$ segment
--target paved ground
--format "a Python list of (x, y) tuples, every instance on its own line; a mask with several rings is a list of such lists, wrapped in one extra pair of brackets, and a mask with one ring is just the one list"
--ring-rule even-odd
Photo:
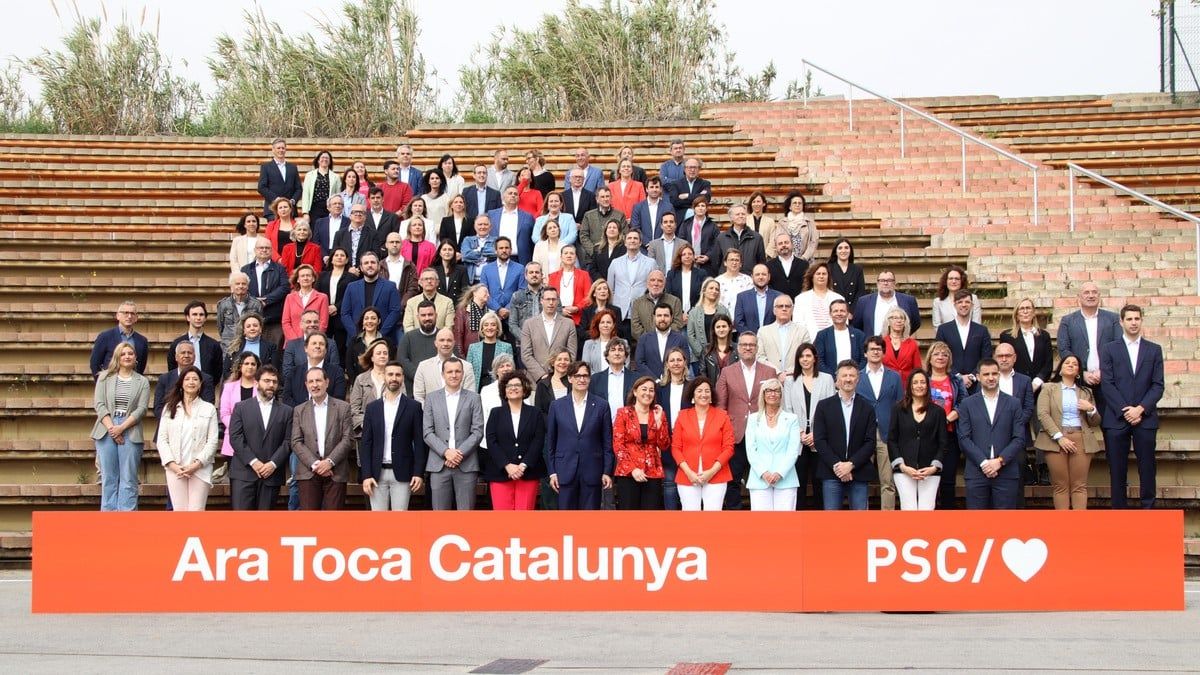
[[(666, 673), (681, 663), (732, 663), (731, 672), (890, 672), (901, 668), (947, 672), (1200, 672), (1200, 582), (1187, 583), (1187, 608), (1185, 612), (997, 614), (765, 614), (761, 613), (323, 614), (86, 615), (82, 616), (31, 616), (29, 571), (0, 573), (0, 673), (98, 673), (167, 672), (176, 675), (222, 672), (279, 673), (469, 672), (500, 659), (546, 660), (544, 664), (497, 663), (478, 672)], [(723, 672), (693, 668), (676, 672)]]

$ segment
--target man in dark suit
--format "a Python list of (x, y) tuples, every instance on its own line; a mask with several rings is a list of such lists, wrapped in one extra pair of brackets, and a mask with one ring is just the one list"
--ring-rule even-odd
[(773, 258), (769, 258), (766, 264), (770, 275), (770, 287), (793, 299), (803, 291), (804, 277), (808, 268), (808, 263), (802, 259), (794, 256), (791, 238), (787, 232), (781, 231), (775, 235), (775, 245), (777, 256)]
[[(382, 255), (387, 235), (392, 232), (400, 232), (403, 237), (407, 239), (407, 233), (400, 230), (400, 218), (397, 213), (386, 209), (385, 202), (385, 194), (381, 187), (376, 186), (369, 189), (365, 226), (370, 228), (372, 235), (369, 247)], [(364, 251), (360, 248), (357, 252), (356, 260)]]
[[(1024, 432), (1024, 448), (1033, 447), (1033, 435), (1029, 424), (1035, 413), (1036, 398), (1031, 378), (1015, 370), (1017, 358), (1014, 346), (1006, 342), (1001, 342), (995, 347), (993, 357), (1000, 367), (999, 386), (1001, 392), (1013, 397), (1018, 401), (1021, 412), (1021, 425)], [(1037, 472), (1030, 470), (1030, 466), (1022, 453), (1019, 463), (1022, 476), (1022, 484), (1036, 484)], [(1024, 490), (1018, 490), (1018, 504), (1024, 506)], [(1038, 464), (1045, 465), (1044, 459), (1039, 452), (1035, 454)], [(1048, 470), (1044, 467), (1047, 485), (1049, 483)]]
[(249, 277), (249, 295), (259, 300), (263, 308), (263, 340), (274, 345), (281, 344), (283, 335), (281, 321), (284, 301), (290, 290), (290, 286), (285, 269), (278, 263), (271, 260), (272, 249), (270, 241), (265, 237), (259, 236), (255, 245), (255, 261), (244, 266), (241, 271)]
[(910, 334), (916, 332), (922, 323), (917, 302), (913, 296), (896, 291), (896, 277), (893, 271), (885, 269), (877, 275), (877, 292), (861, 296), (855, 303), (853, 310), (852, 325), (869, 337), (875, 335), (887, 336), (888, 330), (886, 315), (893, 308), (900, 308), (908, 315), (910, 324)]
[(568, 173), (568, 184), (563, 193), (563, 211), (572, 214), (577, 223), (581, 223), (584, 215), (591, 210), (598, 208), (598, 203), (593, 192), (584, 188), (585, 172), (577, 167), (573, 167)]
[(493, 231), (497, 232), (497, 238), (508, 237), (513, 245), (515, 258), (524, 266), (532, 261), (534, 244), (532, 234), (534, 219), (530, 214), (518, 208), (518, 190), (516, 186), (508, 186), (502, 194), (503, 204), (500, 208), (489, 211), (487, 215), (492, 225)]
[(1026, 443), (1022, 420), (1023, 415), (1018, 400), (1001, 392), (999, 388), (1000, 372), (999, 364), (989, 357), (977, 364), (981, 392), (967, 397), (958, 408), (959, 416), (956, 429), (960, 447), (965, 457), (966, 504), (968, 509), (1015, 509), (1018, 504), (1018, 494), (1021, 488), (1019, 464)]
[(290, 379), (284, 378), (283, 399), (288, 405), (297, 406), (309, 397), (307, 373), (316, 367), (322, 369), (326, 375), (326, 382), (321, 391), (328, 393), (332, 398), (344, 400), (346, 389), (344, 373), (341, 367), (332, 363), (328, 356), (328, 339), (323, 333), (315, 332), (305, 338), (305, 357), (302, 362), (296, 363)]
[(193, 345), (196, 357), (195, 365), (214, 382), (222, 382), (223, 352), (220, 342), (204, 333), (204, 327), (208, 315), (206, 305), (203, 301), (193, 300), (186, 305), (183, 312), (189, 326), (186, 333), (175, 338), (170, 344), (167, 355), (167, 364), (168, 370), (176, 369), (175, 346), (181, 342), (187, 341)]
[[(174, 364), (156, 380), (153, 409), (155, 418), (161, 419), (167, 396), (175, 385), (182, 371), (195, 365), (196, 359), (194, 345), (189, 341), (178, 341), (172, 345), (170, 361)], [(214, 380), (206, 373), (202, 373), (202, 386), (200, 398), (209, 403), (215, 403), (215, 393)], [(157, 441), (158, 428), (156, 428), (155, 439)]]
[(280, 401), (276, 395), (279, 384), (279, 373), (272, 365), (264, 365), (256, 372), (258, 395), (244, 400), (235, 405), (229, 423), (230, 444), (234, 452), (229, 468), (231, 505), (234, 510), (273, 510), (286, 474), (284, 467), (291, 455), (290, 438), (292, 427), (293, 409)]
[(558, 510), (599, 510), (603, 490), (611, 489), (615, 459), (612, 448), (612, 418), (607, 401), (588, 393), (591, 379), (591, 370), (586, 362), (576, 361), (568, 370), (571, 388), (570, 394), (556, 400), (551, 404), (548, 415), (548, 434), (546, 458), (550, 487), (558, 493)]
[(258, 185), (258, 192), (264, 199), (263, 216), (272, 220), (275, 216), (270, 210), (271, 203), (278, 198), (287, 198), (294, 207), (302, 196), (302, 182), (296, 165), (286, 161), (287, 145), (285, 139), (277, 138), (272, 141), (272, 160), (261, 164)]
[(329, 197), (327, 201), (329, 215), (317, 219), (312, 228), (313, 241), (321, 247), (323, 266), (328, 267), (330, 253), (337, 234), (350, 226), (350, 220), (344, 209), (344, 201), (340, 194), (336, 194)]
[[(282, 359), (282, 376), (283, 382), (290, 382), (293, 374), (297, 368), (303, 368), (307, 362), (305, 344), (308, 336), (320, 332), (319, 313), (315, 310), (307, 310), (301, 314), (301, 324), (303, 335), (287, 342), (284, 347)], [(331, 365), (340, 366), (339, 345), (331, 338), (327, 337), (327, 359)]]
[(423, 413), (421, 405), (401, 391), (405, 381), (405, 373), (399, 362), (391, 361), (385, 368), (385, 388), (381, 397), (370, 403), (365, 407), (359, 456), (364, 493), (369, 497), (371, 511), (408, 511), (411, 493), (421, 489), (428, 450), (423, 437)]
[(984, 325), (970, 320), (974, 302), (971, 292), (965, 289), (960, 289), (954, 293), (955, 320), (939, 325), (936, 332), (936, 340), (946, 343), (951, 351), (953, 371), (959, 375), (969, 394), (978, 391), (976, 371), (979, 363), (985, 359), (990, 359), (994, 353), (990, 333)]
[(719, 252), (716, 244), (719, 231), (717, 224), (707, 217), (709, 203), (707, 198), (699, 197), (693, 205), (694, 216), (686, 221), (680, 220), (677, 214), (677, 222), (684, 222), (677, 234), (692, 244), (697, 256), (696, 265), (705, 269), (710, 276), (714, 276), (720, 268)]
[(684, 178), (663, 188), (676, 211), (677, 222), (685, 222), (688, 210), (692, 208), (696, 199), (702, 197), (710, 201), (712, 197), (711, 183), (698, 176), (702, 165), (700, 158), (690, 157), (684, 161)]
[(756, 264), (752, 269), (753, 288), (737, 294), (735, 298), (734, 317), (735, 328), (738, 333), (749, 331), (757, 332), (760, 328), (775, 321), (774, 301), (781, 293), (769, 287), (770, 273), (765, 264)]
[(1156, 488), (1156, 438), (1159, 425), (1157, 405), (1164, 392), (1164, 361), (1161, 346), (1142, 337), (1142, 309), (1136, 305), (1128, 304), (1121, 308), (1120, 317), (1122, 336), (1102, 347), (1100, 368), (1105, 392), (1102, 425), (1110, 474), (1112, 507), (1118, 509), (1127, 508), (1127, 476), (1128, 454), (1131, 443), (1138, 465), (1141, 507), (1145, 509), (1154, 508)]
[(1086, 385), (1092, 389), (1098, 410), (1104, 411), (1104, 392), (1102, 387), (1101, 354), (1103, 346), (1120, 338), (1122, 333), (1120, 321), (1116, 313), (1100, 308), (1100, 289), (1094, 282), (1086, 282), (1081, 285), (1078, 297), (1079, 309), (1064, 316), (1060, 322), (1057, 335), (1057, 348), (1061, 359), (1069, 355), (1078, 356), (1083, 369), (1082, 377)]
[(879, 476), (881, 510), (895, 510), (896, 496), (892, 468), (886, 443), (893, 408), (904, 396), (904, 388), (899, 373), (885, 367), (882, 362), (886, 346), (883, 338), (879, 336), (870, 336), (865, 343), (866, 364), (860, 371), (856, 393), (872, 405), (876, 415), (877, 432), (875, 461)]
[(865, 363), (865, 335), (860, 331), (850, 326), (848, 322), (849, 318), (848, 305), (844, 300), (838, 299), (831, 302), (829, 312), (833, 325), (819, 331), (813, 339), (813, 343), (816, 348), (818, 362), (817, 367), (821, 371), (834, 376), (838, 364), (846, 360), (851, 360), (861, 369)]
[[(349, 252), (350, 258), (350, 273), (357, 276), (361, 274), (360, 268), (362, 256), (368, 252), (379, 253), (376, 249), (376, 242), (380, 240), (380, 236), (374, 225), (367, 222), (368, 206), (360, 204), (356, 204), (351, 207), (349, 226), (338, 231), (334, 237), (332, 248), (342, 248)], [(394, 215), (384, 211), (383, 221), (398, 229), (398, 223)], [(385, 235), (382, 240), (387, 240)]]
[[(350, 472), (350, 453), (354, 441), (351, 431), (351, 412), (349, 404), (330, 395), (328, 389), (330, 382), (326, 371), (319, 367), (312, 367), (304, 374), (308, 398), (294, 408), (291, 438), (291, 447), (297, 458), (295, 468), (295, 481), (299, 487), (299, 510), (340, 510), (345, 508), (346, 486)], [(324, 434), (317, 434), (317, 425), (324, 422)], [(324, 337), (318, 334), (309, 337), (311, 342)]]
[(133, 329), (139, 318), (137, 305), (131, 299), (120, 302), (115, 312), (117, 326), (99, 333), (93, 346), (90, 358), (90, 369), (94, 379), (109, 366), (117, 346), (124, 343), (129, 343), (134, 347), (137, 360), (136, 372), (144, 373), (148, 361), (149, 345), (147, 338)]
[[(663, 216), (667, 213), (674, 215), (674, 211), (669, 201), (663, 198), (663, 190), (662, 181), (657, 177), (648, 179), (646, 183), (647, 199), (635, 204), (630, 215), (631, 227), (642, 231), (642, 241), (650, 242), (661, 237), (663, 233), (661, 226)], [(667, 261), (667, 269), (671, 261)]]
[(466, 210), (467, 222), (474, 223), (478, 215), (487, 213), (502, 206), (501, 193), (487, 184), (488, 172), (486, 165), (478, 164), (474, 168), (475, 185), (463, 189), (462, 195), (466, 203)]
[(380, 334), (388, 338), (395, 345), (398, 341), (396, 333), (401, 324), (402, 314), (401, 298), (395, 284), (379, 276), (379, 263), (377, 254), (371, 251), (363, 255), (361, 262), (362, 278), (351, 283), (347, 288), (339, 313), (349, 340), (358, 335), (358, 323), (364, 310), (368, 307), (375, 307), (381, 314)]
[(413, 151), (410, 145), (402, 144), (397, 147), (395, 159), (398, 165), (398, 178), (409, 186), (413, 197), (420, 196), (423, 192), (422, 180), (423, 174), (422, 170), (412, 165)]
[[(655, 331), (641, 336), (637, 343), (634, 361), (634, 368), (655, 377), (660, 377), (664, 371), (665, 354), (672, 349), (681, 348), (688, 357), (689, 363), (691, 359), (690, 349), (686, 336), (680, 331), (671, 329), (674, 316), (671, 304), (661, 299), (654, 309), (653, 319)], [(662, 274), (656, 270), (656, 274)]]
[(618, 410), (624, 406), (635, 380), (643, 374), (630, 367), (628, 363), (629, 344), (622, 338), (612, 338), (605, 347), (604, 359), (608, 367), (592, 375), (589, 387), (589, 393), (608, 402), (610, 414), (614, 421)]
[(874, 406), (862, 396), (856, 393), (859, 379), (859, 368), (855, 362), (847, 360), (838, 364), (835, 378), (838, 394), (819, 401), (814, 412), (813, 429), (814, 444), (818, 455), (817, 475), (822, 482), (822, 491), (825, 510), (841, 510), (844, 497), (848, 499), (850, 510), (867, 510), (869, 482), (878, 479), (875, 464), (877, 434), (877, 421)]

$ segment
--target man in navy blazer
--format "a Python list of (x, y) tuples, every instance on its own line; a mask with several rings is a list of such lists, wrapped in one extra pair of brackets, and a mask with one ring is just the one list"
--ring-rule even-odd
[(676, 211), (677, 222), (685, 222), (688, 209), (692, 208), (697, 198), (703, 198), (710, 201), (712, 197), (711, 182), (698, 176), (701, 168), (701, 160), (696, 157), (690, 157), (684, 161), (684, 178), (663, 188)]
[[(533, 249), (535, 244), (532, 239), (532, 232), (534, 224), (534, 218), (529, 214), (518, 208), (518, 191), (516, 186), (508, 186), (502, 194), (503, 204), (501, 208), (490, 210), (487, 215), (492, 225), (493, 231), (497, 233), (497, 237), (508, 237), (512, 240), (518, 262), (524, 265), (529, 263), (532, 259)], [(515, 231), (506, 231), (500, 224), (505, 220), (515, 218), (516, 226)]]
[[(631, 227), (642, 231), (642, 242), (649, 242), (662, 236), (661, 222), (664, 214), (669, 212), (674, 214), (674, 210), (670, 202), (662, 196), (663, 186), (659, 177), (652, 177), (646, 183), (646, 189), (647, 199), (635, 204), (630, 215)], [(654, 212), (652, 217), (651, 211), (652, 204)], [(666, 267), (670, 268), (670, 260)]]
[[(405, 371), (398, 362), (392, 360), (385, 368), (385, 388), (381, 396), (365, 407), (359, 456), (364, 493), (368, 496), (372, 511), (408, 511), (411, 493), (421, 489), (428, 451), (423, 435), (423, 411), (421, 405), (400, 391), (405, 383)], [(393, 415), (390, 436), (388, 436), (387, 414)]]
[[(1081, 362), (1083, 382), (1092, 389), (1097, 409), (1104, 411), (1104, 392), (1102, 388), (1101, 355), (1102, 347), (1110, 342), (1120, 339), (1122, 332), (1120, 321), (1116, 313), (1100, 308), (1100, 289), (1094, 282), (1085, 282), (1078, 293), (1079, 309), (1064, 316), (1060, 321), (1057, 336), (1057, 348), (1061, 359), (1069, 355), (1076, 355)], [(1089, 324), (1094, 324), (1095, 342), (1090, 339)]]
[(1141, 507), (1154, 508), (1156, 488), (1156, 437), (1159, 424), (1157, 405), (1164, 392), (1164, 361), (1161, 346), (1142, 337), (1142, 309), (1136, 305), (1128, 304), (1121, 308), (1120, 317), (1122, 336), (1101, 348), (1101, 370), (1105, 395), (1102, 413), (1102, 427), (1110, 472), (1112, 508), (1127, 509), (1127, 476), (1128, 454), (1131, 443), (1138, 463)]
[[(469, 187), (465, 187), (461, 193), (466, 203), (467, 221), (473, 223), (479, 214), (485, 214), (502, 206), (501, 193), (487, 184), (488, 170), (487, 165), (479, 164), (473, 168), (473, 175), (475, 179), (475, 184)], [(479, 202), (481, 195), (483, 199), (483, 207), (481, 211)]]
[(275, 216), (270, 210), (270, 204), (276, 199), (282, 197), (288, 199), (294, 207), (301, 199), (303, 186), (296, 164), (286, 161), (287, 147), (286, 140), (276, 137), (272, 142), (272, 160), (261, 164), (258, 185), (258, 192), (264, 199), (263, 216), (271, 220)]
[(895, 510), (896, 496), (886, 439), (890, 428), (890, 415), (894, 407), (903, 397), (905, 392), (899, 374), (883, 365), (885, 342), (879, 335), (866, 338), (865, 347), (866, 365), (861, 369), (856, 391), (858, 395), (867, 400), (874, 407), (877, 423), (876, 455), (875, 459), (879, 475), (881, 510)]
[(298, 364), (289, 381), (284, 381), (281, 393), (284, 403), (294, 407), (308, 400), (310, 396), (306, 383), (306, 376), (309, 368), (320, 367), (325, 373), (328, 387), (327, 392), (330, 397), (344, 401), (346, 397), (346, 387), (344, 371), (328, 357), (329, 341), (325, 335), (318, 332), (305, 337), (305, 349), (306, 357), (303, 363)]
[(412, 165), (413, 151), (410, 145), (406, 144), (402, 144), (397, 147), (395, 159), (399, 164), (399, 179), (407, 184), (410, 188), (414, 198), (423, 194), (422, 182), (423, 172), (422, 170)]
[(563, 191), (563, 202), (562, 211), (571, 214), (575, 219), (577, 223), (581, 223), (584, 215), (599, 206), (594, 192), (584, 187), (585, 176), (583, 171), (575, 167), (567, 172), (567, 184)]
[(350, 227), (350, 217), (344, 211), (343, 200), (340, 195), (333, 195), (328, 200), (330, 215), (317, 219), (312, 228), (312, 240), (319, 245), (321, 249), (324, 267), (328, 267), (330, 253), (333, 247), (333, 243), (338, 233)]
[[(144, 373), (148, 361), (149, 345), (147, 338), (133, 329), (139, 318), (137, 304), (130, 299), (120, 302), (115, 312), (117, 325), (98, 334), (95, 340), (90, 358), (90, 369), (94, 379), (109, 367), (114, 352), (120, 344), (129, 343), (134, 347), (137, 360), (137, 373)], [(267, 248), (268, 252), (270, 247), (268, 242)]]
[[(374, 307), (381, 312), (380, 334), (391, 340), (393, 345), (398, 343), (398, 329), (401, 325), (402, 313), (401, 298), (395, 284), (379, 276), (379, 263), (378, 256), (373, 250), (363, 254), (360, 264), (363, 278), (351, 283), (347, 288), (339, 313), (349, 339), (358, 335), (358, 323), (363, 311), (368, 307)], [(367, 301), (368, 286), (371, 290), (370, 302)]]
[[(756, 264), (753, 269), (751, 275), (754, 286), (750, 289), (737, 294), (735, 298), (734, 317), (735, 330), (739, 333), (750, 331), (757, 332), (762, 326), (774, 323), (775, 319), (774, 310), (774, 300), (782, 293), (769, 287), (770, 274), (766, 264)], [(763, 319), (760, 323), (760, 302)]]
[(290, 290), (290, 285), (286, 271), (280, 264), (271, 260), (272, 250), (270, 240), (260, 235), (255, 242), (255, 261), (247, 264), (240, 270), (249, 277), (249, 295), (261, 301), (263, 309), (263, 340), (278, 345), (282, 340), (283, 332), (281, 323), (284, 301)]
[(654, 309), (654, 321), (655, 331), (644, 333), (637, 342), (633, 367), (658, 379), (664, 371), (664, 354), (674, 348), (681, 348), (691, 361), (690, 348), (686, 337), (682, 332), (671, 330), (673, 313), (670, 305), (660, 300)]
[(959, 416), (956, 428), (959, 444), (965, 458), (966, 505), (968, 509), (1016, 509), (1021, 485), (1019, 464), (1026, 446), (1026, 432), (1022, 424), (1023, 414), (1017, 399), (999, 391), (1000, 367), (994, 359), (985, 358), (978, 365), (980, 392), (967, 397), (958, 408)]
[[(849, 318), (848, 303), (839, 299), (830, 303), (830, 314), (833, 325), (819, 331), (813, 340), (817, 353), (818, 362), (817, 367), (821, 371), (834, 376), (838, 364), (846, 360), (852, 360), (860, 370), (865, 364), (865, 335), (860, 331), (850, 326), (848, 322)], [(845, 337), (844, 331), (848, 333), (849, 353), (839, 353), (838, 348), (839, 337)]]
[(922, 322), (917, 302), (913, 296), (896, 291), (896, 277), (893, 271), (885, 269), (877, 275), (877, 292), (861, 296), (855, 303), (851, 324), (866, 335), (887, 335), (888, 329), (885, 316), (887, 312), (883, 312), (883, 317), (877, 317), (877, 308), (880, 302), (887, 304), (889, 309), (893, 307), (901, 309), (908, 315), (910, 324), (910, 334), (915, 334)]
[[(495, 240), (496, 260), (484, 265), (477, 281), (489, 289), (488, 307), (499, 314), (502, 320), (508, 317), (508, 307), (514, 294), (527, 285), (524, 266), (511, 259), (512, 242), (506, 236)], [(504, 266), (504, 277), (501, 281), (501, 266)], [(509, 327), (519, 333), (520, 327)]]
[[(558, 510), (599, 510), (603, 489), (611, 489), (615, 460), (612, 447), (612, 420), (608, 404), (605, 400), (588, 393), (591, 376), (590, 366), (585, 362), (575, 361), (568, 370), (571, 388), (570, 394), (554, 401), (549, 408), (546, 458), (551, 488), (558, 492)], [(576, 413), (577, 407), (582, 410), (582, 424)]]
[[(971, 293), (965, 289), (960, 289), (954, 294), (955, 319), (937, 326), (936, 340), (946, 343), (951, 350), (952, 362), (952, 369), (960, 378), (970, 395), (978, 391), (976, 371), (979, 363), (983, 360), (992, 358), (993, 352), (992, 339), (988, 330), (984, 325), (970, 320), (974, 302)], [(964, 330), (966, 334), (965, 344), (962, 338)]]
[[(841, 510), (844, 495), (848, 498), (850, 510), (867, 510), (869, 482), (877, 479), (875, 460), (878, 432), (874, 405), (856, 393), (859, 377), (859, 367), (847, 360), (838, 365), (835, 378), (838, 395), (821, 400), (814, 411), (813, 428), (814, 443), (818, 456), (817, 476), (822, 482), (824, 510)], [(849, 425), (846, 421), (846, 408), (849, 408)]]

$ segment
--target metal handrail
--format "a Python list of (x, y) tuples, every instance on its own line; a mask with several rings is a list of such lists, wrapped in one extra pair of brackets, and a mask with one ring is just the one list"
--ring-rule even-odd
[[(848, 104), (849, 108), (849, 128), (853, 132), (853, 93), (855, 88), (900, 108), (900, 144), (901, 158), (905, 157), (906, 148), (905, 137), (905, 112), (910, 113), (960, 137), (961, 149), (961, 181), (963, 194), (967, 192), (966, 153), (966, 145), (968, 141), (985, 148), (1022, 165), (1032, 171), (1032, 222), (1035, 226), (1039, 224), (1038, 165), (999, 147), (983, 139), (968, 133), (931, 115), (890, 97), (881, 94), (830, 71), (806, 59), (801, 60), (802, 67), (814, 69), (841, 81), (849, 86)], [(808, 103), (808, 91), (804, 89), (803, 101), (806, 108)]]
[(1127, 194), (1143, 202), (1196, 225), (1196, 252), (1197, 294), (1200, 295), (1200, 217), (1191, 214), (1174, 207), (1074, 163), (1068, 163), (1069, 179), (1069, 215), (1071, 232), (1075, 232), (1075, 174), (1080, 174), (1098, 182), (1110, 188)]

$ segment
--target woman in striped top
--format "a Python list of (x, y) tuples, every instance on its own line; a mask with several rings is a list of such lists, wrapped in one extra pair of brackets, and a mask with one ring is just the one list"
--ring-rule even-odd
[(150, 390), (148, 380), (136, 371), (137, 359), (133, 346), (124, 342), (115, 349), (109, 368), (99, 376), (95, 387), (94, 406), (98, 417), (90, 436), (95, 442), (101, 474), (101, 511), (131, 511), (137, 509), (138, 489), (138, 478), (144, 442), (141, 423), (148, 407)]

